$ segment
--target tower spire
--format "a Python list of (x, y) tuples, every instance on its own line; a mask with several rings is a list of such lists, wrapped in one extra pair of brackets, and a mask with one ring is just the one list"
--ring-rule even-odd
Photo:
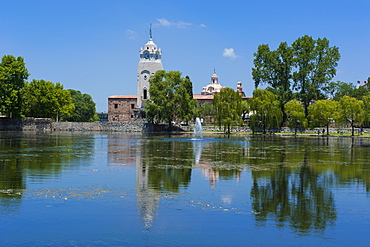
[(152, 39), (152, 29), (151, 28), (152, 24), (150, 22), (150, 39)]

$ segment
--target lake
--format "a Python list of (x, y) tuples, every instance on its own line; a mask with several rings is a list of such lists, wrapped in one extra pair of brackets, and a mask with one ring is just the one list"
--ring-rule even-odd
[(370, 139), (357, 137), (289, 136), (265, 136), (205, 134), (202, 139), (194, 139), (191, 134), (159, 136), (142, 134), (65, 132), (0, 132), (0, 246), (368, 246), (370, 238)]

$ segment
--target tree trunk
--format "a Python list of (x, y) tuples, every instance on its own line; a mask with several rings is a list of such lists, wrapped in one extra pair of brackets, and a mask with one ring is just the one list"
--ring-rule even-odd
[(329, 124), (327, 124), (327, 135), (329, 135)]

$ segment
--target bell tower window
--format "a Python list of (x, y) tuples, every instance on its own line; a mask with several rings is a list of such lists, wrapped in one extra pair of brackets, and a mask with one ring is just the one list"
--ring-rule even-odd
[(147, 89), (143, 89), (143, 99), (147, 99)]

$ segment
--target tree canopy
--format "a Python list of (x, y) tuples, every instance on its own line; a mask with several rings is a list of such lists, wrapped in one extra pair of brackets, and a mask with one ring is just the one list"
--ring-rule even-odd
[(305, 35), (292, 43), (294, 59), (293, 57), (295, 69), (297, 70), (293, 73), (293, 79), (294, 83), (293, 86), (294, 90), (298, 91), (300, 99), (304, 103), (306, 117), (308, 114), (308, 106), (311, 101), (325, 98), (323, 90), (329, 82), (336, 74), (336, 69), (340, 56), (338, 47), (330, 47), (329, 42), (326, 38), (314, 40), (311, 36)]
[(268, 84), (270, 87), (270, 91), (277, 95), (280, 103), (281, 110), (284, 112), (284, 106), (287, 102), (291, 100), (292, 96), (291, 83), (292, 74), (293, 58), (293, 52), (292, 48), (288, 46), (287, 42), (281, 42), (279, 46), (276, 51), (271, 51), (267, 44), (260, 45), (256, 53), (254, 53), (255, 58), (254, 61), (254, 68), (252, 68), (252, 75), (255, 82), (256, 89), (260, 84)]
[(22, 96), (21, 91), (29, 75), (28, 71), (25, 64), (23, 57), (15, 57), (11, 55), (4, 55), (0, 64), (0, 112), (4, 114), (8, 117), (20, 117), (22, 113)]
[(214, 106), (216, 114), (215, 117), (216, 122), (221, 126), (224, 126), (225, 132), (230, 133), (230, 128), (232, 124), (240, 125), (242, 121), (241, 119), (242, 111), (242, 95), (230, 88), (222, 88), (219, 92), (215, 93), (213, 101)]
[(150, 84), (149, 93), (150, 97), (145, 107), (146, 114), (149, 120), (154, 123), (167, 122), (171, 128), (173, 121), (188, 121), (193, 118), (196, 105), (196, 101), (193, 99), (191, 91), (192, 89), (192, 83), (189, 77), (183, 78), (179, 71), (171, 71), (167, 72), (163, 70), (159, 70), (154, 75), (150, 77)]
[(69, 89), (66, 91), (69, 91), (71, 96), (72, 102), (73, 103), (75, 107), (73, 112), (69, 116), (65, 114), (61, 114), (61, 121), (78, 122), (91, 122), (100, 120), (96, 113), (96, 105), (92, 98), (89, 94), (83, 94), (79, 91), (77, 90)]
[(54, 83), (50, 81), (40, 80), (32, 80), (31, 82), (27, 82), (24, 87), (22, 91), (24, 99), (24, 103), (23, 108), (25, 116), (29, 117), (48, 118), (58, 121), (60, 114), (69, 115), (73, 112), (75, 107), (72, 101), (70, 91), (64, 89), (63, 85), (59, 83)]
[(314, 127), (322, 126), (326, 126), (326, 130), (328, 136), (329, 134), (329, 125), (334, 121), (338, 121), (340, 117), (338, 114), (339, 110), (339, 104), (337, 101), (327, 100), (318, 100), (313, 104), (308, 107), (309, 114), (309, 118), (311, 122), (311, 126)]
[(304, 112), (304, 109), (302, 105), (299, 101), (295, 100), (291, 100), (285, 104), (285, 111), (287, 115), (287, 120), (288, 126), (295, 128), (295, 135), (297, 131), (297, 127), (304, 127), (306, 124), (306, 120)]
[(340, 100), (339, 102), (341, 107), (340, 108), (340, 120), (344, 123), (345, 123), (349, 122), (351, 127), (352, 133), (352, 137), (354, 134), (354, 129), (355, 125), (361, 125), (365, 122), (366, 118), (366, 114), (364, 106), (364, 102), (348, 96), (343, 96)]
[(277, 96), (271, 92), (267, 90), (263, 90), (256, 88), (253, 93), (253, 98), (250, 102), (250, 110), (254, 113), (250, 116), (250, 120), (252, 131), (255, 132), (257, 126), (263, 128), (263, 132), (265, 135), (267, 128), (279, 127), (282, 120), (282, 112), (280, 107), (280, 103)]
[(305, 117), (309, 114), (307, 108), (311, 101), (325, 98), (325, 89), (330, 81), (336, 74), (336, 67), (340, 58), (339, 49), (334, 46), (329, 46), (329, 41), (325, 38), (319, 38), (316, 40), (306, 35), (295, 40), (290, 47), (284, 41), (280, 44), (277, 50), (271, 51), (268, 45), (260, 45), (255, 55), (254, 66), (252, 73), (256, 88), (262, 83), (266, 83), (271, 87), (271, 91), (278, 96), (280, 102), (280, 106), (282, 110), (284, 105), (293, 98), (292, 91), (296, 92), (296, 97), (302, 102), (305, 109)]

